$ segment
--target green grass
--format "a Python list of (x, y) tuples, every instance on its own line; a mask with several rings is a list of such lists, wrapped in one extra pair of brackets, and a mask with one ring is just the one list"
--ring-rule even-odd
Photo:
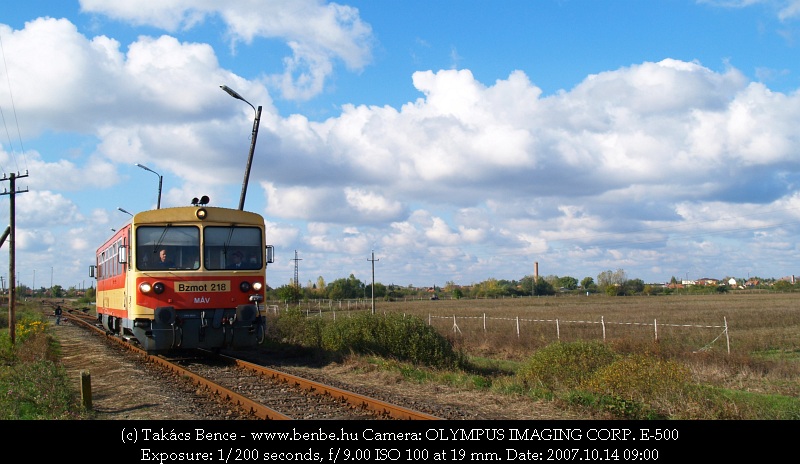
[(787, 350), (783, 349), (768, 349), (770, 350), (758, 351), (751, 354), (756, 358), (767, 360), (780, 361), (787, 361), (800, 363), (800, 349)]
[[(269, 346), (313, 353), (323, 361), (350, 357), (371, 370), (380, 369), (416, 383), (440, 383), (462, 389), (550, 400), (577, 410), (595, 412), (597, 416), (630, 419), (800, 420), (800, 315), (797, 295), (727, 295), (633, 298), (569, 298), (418, 302), (383, 307), (378, 314), (340, 312), (333, 317), (308, 317), (301, 311), (288, 311), (270, 320)], [(5, 318), (0, 317), (0, 368), (0, 419), (89, 419), (90, 413), (82, 410), (58, 362), (59, 348), (50, 335), (37, 306), (19, 305), (16, 343), (11, 346)], [(716, 330), (706, 334), (701, 329), (688, 333), (664, 328), (658, 341), (629, 328), (604, 341), (593, 332), (564, 327), (575, 332), (561, 342), (526, 332), (520, 337), (461, 326), (460, 334), (428, 324), (425, 315), (437, 310), (442, 314), (474, 315), (489, 311), (495, 317), (511, 317), (523, 311), (530, 318), (596, 319), (601, 314), (608, 320), (647, 320), (656, 317), (665, 322), (698, 324), (728, 318), (732, 351), (708, 341), (719, 338)]]
[(56, 341), (47, 333), (47, 322), (42, 321), (41, 313), (28, 306), (20, 306), (15, 327), (15, 339), (12, 345), (6, 318), (5, 329), (0, 331), (0, 391), (4, 393), (0, 398), (0, 420), (42, 420), (51, 419), (62, 420), (87, 418), (90, 413), (81, 409), (77, 394), (69, 383), (64, 369), (59, 365), (60, 348)]

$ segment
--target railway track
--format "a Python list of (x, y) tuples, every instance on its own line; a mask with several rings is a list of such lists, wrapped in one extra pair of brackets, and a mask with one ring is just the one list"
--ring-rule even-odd
[(145, 362), (153, 364), (177, 377), (190, 380), (199, 389), (220, 401), (229, 403), (247, 417), (254, 419), (279, 420), (333, 419), (346, 420), (370, 419), (391, 420), (436, 420), (438, 417), (364, 395), (321, 383), (233, 357), (208, 353), (182, 354), (178, 357), (170, 357), (151, 355), (130, 342), (107, 334), (104, 329), (97, 326), (95, 318), (86, 311), (65, 308), (64, 317), (82, 328), (106, 335), (105, 339), (129, 350)]

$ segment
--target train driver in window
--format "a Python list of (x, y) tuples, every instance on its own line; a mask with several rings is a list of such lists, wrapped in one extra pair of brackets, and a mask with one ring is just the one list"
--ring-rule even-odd
[(243, 260), (243, 256), (242, 252), (238, 250), (233, 253), (232, 257), (232, 261), (233, 262), (228, 265), (228, 269), (243, 269), (244, 267), (242, 262)]
[(199, 269), (199, 258), (195, 252), (189, 251), (184, 252), (184, 257), (183, 268), (190, 270), (195, 270)]
[(166, 248), (159, 249), (159, 259), (157, 263), (157, 267), (162, 268), (171, 268), (175, 267), (174, 262), (169, 258)]

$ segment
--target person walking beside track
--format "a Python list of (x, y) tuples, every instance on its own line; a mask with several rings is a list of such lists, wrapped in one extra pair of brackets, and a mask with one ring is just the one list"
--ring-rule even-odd
[(56, 325), (60, 325), (61, 318), (62, 316), (62, 309), (60, 305), (57, 305), (54, 311), (54, 313), (56, 321)]

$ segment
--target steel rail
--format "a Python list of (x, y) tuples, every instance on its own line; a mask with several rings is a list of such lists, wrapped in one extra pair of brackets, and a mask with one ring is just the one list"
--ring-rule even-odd
[(304, 389), (312, 393), (320, 395), (327, 395), (346, 402), (356, 407), (361, 407), (368, 410), (397, 419), (414, 420), (441, 420), (441, 418), (431, 415), (396, 405), (380, 400), (310, 380), (297, 376), (228, 356), (220, 355), (221, 358), (226, 359), (242, 368)]
[[(254, 372), (265, 377), (301, 388), (313, 394), (324, 395), (346, 402), (355, 408), (359, 407), (381, 415), (404, 420), (441, 420), (441, 418), (366, 396), (283, 372), (226, 355), (217, 355), (218, 357), (236, 365), (240, 368)], [(208, 389), (212, 392), (240, 406), (255, 416), (263, 419), (280, 420), (292, 420), (294, 419), (200, 376), (158, 356), (150, 354), (133, 344), (111, 334), (95, 325), (96, 320), (87, 315), (65, 310), (65, 316), (103, 335), (107, 338), (153, 362), (189, 379), (194, 383)]]
[(272, 420), (291, 420), (294, 419), (270, 408), (200, 376), (160, 357), (148, 353), (144, 350), (118, 337), (112, 335), (91, 323), (85, 318), (70, 314), (72, 320), (103, 335), (108, 339), (143, 357), (146, 361), (155, 363), (181, 376), (189, 378), (193, 383), (208, 389), (214, 394), (224, 398), (228, 401), (234, 403), (258, 418)]

